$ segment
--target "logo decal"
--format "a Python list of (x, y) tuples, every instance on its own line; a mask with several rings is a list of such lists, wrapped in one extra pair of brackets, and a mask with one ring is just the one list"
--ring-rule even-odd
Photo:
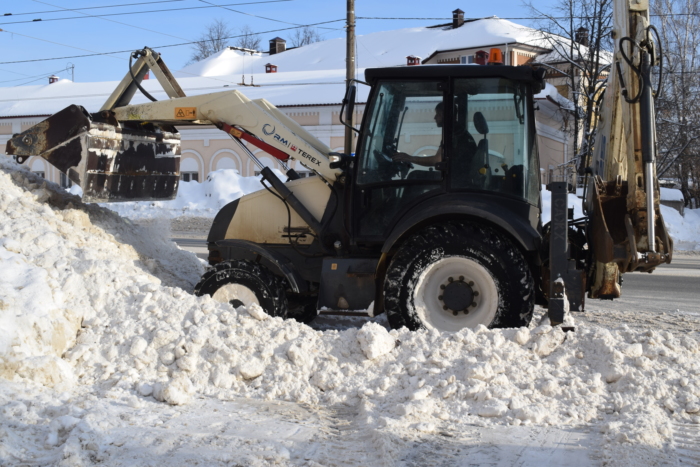
[(265, 124), (262, 129), (263, 133), (266, 135), (273, 135), (275, 132), (275, 127), (269, 124)]

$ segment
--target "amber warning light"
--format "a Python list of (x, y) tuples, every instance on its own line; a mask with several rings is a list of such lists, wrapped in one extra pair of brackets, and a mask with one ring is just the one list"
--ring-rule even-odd
[(503, 65), (503, 59), (501, 50), (498, 48), (491, 48), (490, 51), (488, 64), (491, 65)]

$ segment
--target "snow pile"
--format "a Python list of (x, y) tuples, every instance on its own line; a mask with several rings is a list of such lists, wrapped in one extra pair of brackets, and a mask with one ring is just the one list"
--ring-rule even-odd
[(180, 251), (159, 232), (168, 228), (161, 222), (148, 229), (136, 227), (113, 213), (93, 205), (83, 205), (78, 198), (66, 193), (57, 186), (23, 170), (3, 159), (0, 163), (0, 322), (0, 376), (11, 379), (18, 377), (51, 386), (71, 383), (74, 376), (71, 368), (61, 357), (74, 343), (82, 320), (88, 319), (115, 299), (115, 294), (131, 284), (164, 284), (190, 288), (202, 271), (199, 262), (188, 253)]
[(700, 251), (700, 209), (685, 209), (683, 217), (675, 208), (662, 205), (661, 210), (663, 218), (670, 235), (674, 241), (674, 250), (691, 250)]
[[(154, 231), (149, 235), (100, 207), (82, 205), (77, 198), (59, 192), (55, 185), (38, 185), (32, 175), (6, 163), (0, 172), (0, 269), (4, 273), (0, 309), (0, 373), (16, 384), (36, 383), (68, 390), (91, 387), (94, 394), (109, 397), (120, 392), (177, 405), (189, 403), (196, 394), (226, 399), (238, 396), (292, 401), (314, 405), (357, 407), (362, 424), (377, 429), (407, 429), (429, 434), (469, 425), (599, 425), (610, 444), (610, 461), (622, 466), (643, 458), (645, 452), (661, 452), (672, 438), (671, 423), (700, 423), (700, 346), (694, 338), (655, 331), (639, 332), (623, 327), (613, 330), (580, 325), (573, 334), (545, 325), (532, 329), (489, 330), (482, 326), (451, 335), (427, 331), (387, 330), (375, 324), (344, 331), (316, 331), (303, 324), (269, 317), (256, 307), (238, 309), (190, 294), (192, 277), (201, 273), (193, 256), (172, 248)], [(78, 422), (67, 418), (56, 421), (56, 432), (68, 431)], [(157, 261), (143, 258), (149, 252)], [(173, 269), (176, 264), (190, 269)]]
[[(105, 203), (104, 206), (130, 219), (150, 219), (166, 217), (173, 218), (183, 216), (214, 217), (221, 208), (230, 202), (244, 195), (263, 189), (259, 176), (243, 177), (234, 169), (222, 169), (210, 173), (204, 182), (180, 182), (176, 199), (169, 201), (150, 201), (115, 203)], [(285, 177), (277, 170), (277, 174), (283, 181)]]
[[(667, 206), (661, 205), (661, 213), (670, 236), (674, 241), (674, 250), (679, 251), (700, 251), (700, 209), (685, 209), (683, 217), (676, 209)], [(542, 199), (542, 223), (545, 224), (551, 220), (551, 194), (543, 184), (541, 193)], [(574, 220), (584, 216), (582, 206), (583, 200), (575, 195), (570, 193), (568, 196), (568, 208), (574, 208)], [(667, 190), (672, 193), (666, 193), (667, 199), (672, 199), (671, 195), (678, 190), (662, 189)]]

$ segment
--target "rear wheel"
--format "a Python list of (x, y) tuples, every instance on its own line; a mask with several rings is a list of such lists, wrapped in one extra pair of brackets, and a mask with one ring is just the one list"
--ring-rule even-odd
[(288, 309), (287, 317), (292, 318), (300, 322), (307, 324), (311, 323), (318, 315), (317, 307), (318, 299), (318, 295), (303, 295), (292, 293), (287, 293)]
[(517, 327), (529, 325), (534, 305), (534, 283), (529, 266), (519, 249), (509, 240), (492, 228), (476, 224), (446, 223), (428, 227), (407, 240), (400, 248), (390, 263), (385, 281), (385, 307), (388, 319), (393, 328), (407, 327), (413, 330), (424, 328), (455, 332), (466, 327), (473, 328), (480, 324), (490, 327)]
[(264, 311), (270, 315), (286, 318), (287, 314), (287, 303), (285, 292), (284, 282), (265, 267), (257, 263), (243, 260), (233, 260), (220, 263), (203, 275), (200, 281), (195, 287), (194, 293), (199, 296), (210, 295), (216, 301), (230, 304), (235, 308), (242, 306), (249, 306), (254, 303), (262, 307)]

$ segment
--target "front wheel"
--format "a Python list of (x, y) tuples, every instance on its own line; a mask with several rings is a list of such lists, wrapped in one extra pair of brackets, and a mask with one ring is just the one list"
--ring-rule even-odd
[(195, 287), (194, 293), (198, 296), (209, 295), (216, 301), (230, 304), (235, 308), (242, 306), (249, 306), (254, 303), (262, 307), (265, 312), (272, 316), (287, 318), (287, 300), (285, 294), (284, 282), (265, 267), (257, 263), (243, 260), (232, 260), (220, 263), (204, 274), (199, 282)]
[(414, 235), (403, 244), (390, 263), (385, 280), (385, 307), (391, 328), (407, 327), (412, 330), (424, 328), (455, 332), (466, 327), (473, 328), (480, 324), (490, 327), (514, 327), (527, 326), (531, 320), (534, 304), (534, 283), (529, 266), (520, 250), (508, 239), (493, 228), (476, 224), (446, 223), (431, 226)]

